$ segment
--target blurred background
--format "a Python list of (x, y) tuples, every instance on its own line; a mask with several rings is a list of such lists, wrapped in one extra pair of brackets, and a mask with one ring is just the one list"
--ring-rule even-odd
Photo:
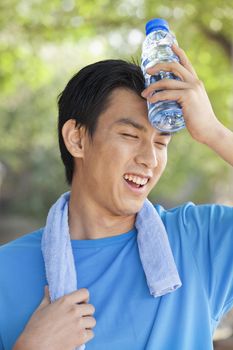
[[(57, 123), (57, 96), (64, 88), (71, 76), (84, 66), (102, 59), (117, 58), (140, 61), (141, 47), (144, 36), (144, 26), (147, 21), (155, 17), (161, 17), (167, 20), (180, 45), (186, 52), (201, 79), (205, 85), (216, 115), (224, 125), (233, 130), (233, 0), (175, 0), (152, 1), (146, 0), (1, 0), (0, 5), (0, 195), (0, 245), (44, 225), (49, 208), (61, 193), (69, 189), (65, 182), (64, 170), (60, 158), (56, 133)], [(233, 205), (233, 169), (208, 148), (193, 141), (185, 129), (174, 136), (169, 146), (168, 165), (162, 178), (150, 196), (151, 201), (160, 203), (168, 208), (190, 200), (196, 203), (219, 203)], [(222, 322), (215, 335), (215, 349), (233, 349), (232, 334), (233, 318), (230, 314)]]

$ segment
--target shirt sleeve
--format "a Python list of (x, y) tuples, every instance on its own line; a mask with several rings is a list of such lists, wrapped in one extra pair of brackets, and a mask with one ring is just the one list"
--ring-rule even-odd
[(200, 274), (200, 278), (208, 296), (210, 305), (211, 315), (214, 320), (219, 321), (223, 315), (233, 306), (233, 207), (213, 204), (199, 205), (195, 205), (189, 202), (184, 208), (182, 215), (182, 220), (184, 227), (193, 256)]

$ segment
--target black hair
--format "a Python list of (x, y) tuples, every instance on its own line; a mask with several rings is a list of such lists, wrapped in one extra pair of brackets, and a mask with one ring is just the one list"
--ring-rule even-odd
[(67, 182), (70, 186), (72, 182), (74, 167), (74, 161), (72, 156), (67, 149), (64, 142), (62, 134), (62, 127), (68, 119), (76, 119), (76, 126), (84, 126), (92, 139), (97, 126), (98, 117), (107, 109), (113, 90), (117, 88), (124, 88), (129, 89), (137, 94), (141, 97), (141, 93), (144, 88), (144, 78), (139, 64), (129, 62), (122, 60), (110, 59), (97, 62), (89, 65), (83, 68), (76, 74), (70, 80), (63, 91), (58, 97), (58, 134), (61, 157), (65, 167), (66, 177)]

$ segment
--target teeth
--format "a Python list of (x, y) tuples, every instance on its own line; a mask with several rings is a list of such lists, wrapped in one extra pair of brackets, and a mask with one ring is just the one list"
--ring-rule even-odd
[(135, 181), (139, 186), (141, 183), (141, 179), (138, 177), (137, 178), (136, 176)]
[(148, 178), (142, 178), (137, 176), (131, 175), (126, 174), (125, 176), (124, 174), (124, 177), (125, 179), (133, 182), (139, 185), (144, 185), (148, 182)]

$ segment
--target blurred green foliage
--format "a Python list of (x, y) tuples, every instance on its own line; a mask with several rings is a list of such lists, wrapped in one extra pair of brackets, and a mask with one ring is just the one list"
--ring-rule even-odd
[[(5, 175), (0, 194), (1, 212), (15, 212), (41, 218), (45, 216), (50, 205), (62, 192), (68, 189), (65, 180), (63, 167), (60, 160), (56, 133), (57, 121), (56, 97), (63, 89), (70, 77), (83, 66), (101, 59), (111, 58), (136, 59), (140, 61), (141, 45), (144, 38), (144, 26), (146, 21), (154, 17), (162, 17), (167, 19), (181, 46), (186, 52), (194, 66), (201, 80), (203, 80), (217, 116), (227, 126), (233, 130), (233, 101), (232, 56), (233, 9), (232, 0), (196, 0), (188, 1), (184, 0), (156, 2), (149, 0), (78, 0), (20, 0), (0, 0), (0, 84), (1, 88), (0, 107), (0, 161), (5, 167)], [(232, 180), (232, 169), (205, 146), (200, 145), (193, 141), (186, 130), (174, 135), (169, 148), (169, 159), (167, 168), (163, 177), (150, 196), (152, 200), (173, 205), (189, 200), (197, 202), (208, 202), (216, 200), (220, 192), (223, 197), (229, 195), (229, 185)], [(215, 140), (220, 143), (225, 140)]]

